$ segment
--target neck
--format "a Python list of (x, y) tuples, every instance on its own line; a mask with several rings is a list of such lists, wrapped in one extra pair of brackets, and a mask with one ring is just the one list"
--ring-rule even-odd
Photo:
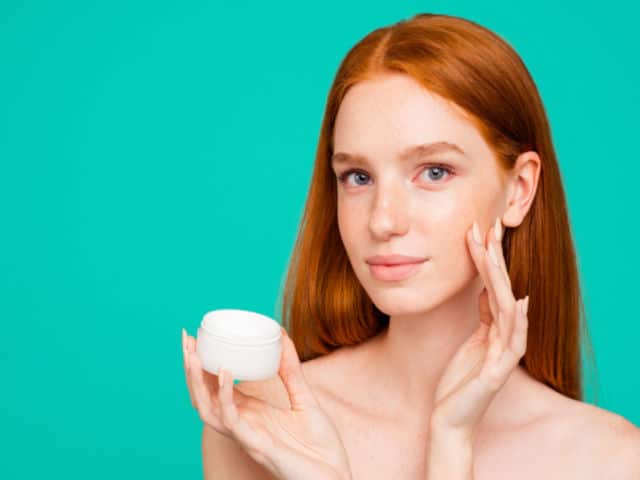
[[(378, 392), (398, 407), (397, 411), (405, 412), (410, 419), (427, 421), (433, 408), (433, 398), (438, 381), (453, 355), (477, 328), (479, 324), (478, 297), (484, 285), (476, 281), (471, 283), (469, 288), (462, 290), (456, 295), (432, 310), (416, 314), (391, 316), (388, 328), (370, 341), (371, 357), (376, 364), (375, 374)], [(522, 380), (528, 375), (524, 369), (518, 366), (494, 399), (483, 420), (492, 423), (494, 419), (499, 423), (507, 421), (505, 414), (498, 405), (511, 406), (511, 412), (517, 396), (522, 398)]]

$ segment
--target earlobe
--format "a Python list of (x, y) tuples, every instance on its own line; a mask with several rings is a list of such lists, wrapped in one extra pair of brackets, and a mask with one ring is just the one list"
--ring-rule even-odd
[(541, 164), (540, 156), (534, 151), (528, 151), (519, 155), (514, 166), (512, 175), (508, 186), (507, 201), (507, 207), (502, 217), (504, 225), (510, 227), (516, 227), (520, 225), (528, 212), (532, 204), (536, 193)]

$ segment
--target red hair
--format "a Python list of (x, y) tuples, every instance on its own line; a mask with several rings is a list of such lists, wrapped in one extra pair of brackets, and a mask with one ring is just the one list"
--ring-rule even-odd
[(282, 307), (282, 321), (303, 361), (328, 353), (341, 346), (357, 344), (376, 335), (388, 326), (390, 318), (373, 304), (352, 269), (338, 231), (336, 178), (329, 165), (333, 147), (333, 128), (338, 109), (348, 89), (358, 82), (387, 73), (405, 73), (432, 92), (456, 104), (464, 110), (493, 151), (503, 172), (512, 168), (519, 154), (531, 150), (538, 153), (541, 163), (538, 187), (529, 211), (518, 228), (504, 228), (503, 249), (515, 298), (530, 295), (528, 345), (520, 364), (536, 379), (568, 397), (582, 401), (581, 340), (586, 339), (590, 352), (576, 258), (563, 186), (546, 114), (536, 86), (521, 58), (501, 37), (472, 21), (447, 15), (417, 14), (412, 18), (372, 31), (353, 47), (342, 61), (330, 90), (323, 120), (309, 192), (286, 278)]

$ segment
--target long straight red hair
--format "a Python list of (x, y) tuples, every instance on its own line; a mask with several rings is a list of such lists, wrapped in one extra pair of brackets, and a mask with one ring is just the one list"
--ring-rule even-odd
[(336, 178), (329, 165), (333, 147), (333, 128), (338, 109), (348, 89), (358, 82), (387, 73), (403, 73), (412, 77), (427, 89), (463, 108), (494, 152), (503, 171), (511, 169), (519, 153), (535, 150), (541, 158), (541, 170), (536, 194), (528, 214), (517, 228), (506, 228), (503, 237), (503, 249), (515, 298), (530, 295), (528, 346), (520, 364), (535, 378), (570, 398), (583, 401), (581, 342), (585, 341), (593, 359), (585, 318), (575, 251), (569, 221), (566, 200), (548, 121), (537, 87), (520, 57), (501, 37), (472, 21), (454, 16), (424, 13), (371, 32), (351, 49), (341, 63), (329, 93), (316, 154), (309, 194), (292, 254), (282, 297), (282, 322), (292, 339), (302, 361), (326, 354), (341, 346), (357, 344), (376, 335), (388, 326), (390, 318), (374, 305), (353, 272), (338, 231)]

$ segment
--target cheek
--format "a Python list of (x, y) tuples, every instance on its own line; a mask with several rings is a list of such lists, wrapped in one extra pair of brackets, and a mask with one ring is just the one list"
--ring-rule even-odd
[(474, 219), (478, 218), (480, 226), (483, 222), (482, 218), (477, 217), (482, 206), (479, 199), (459, 195), (450, 202), (442, 202), (437, 209), (424, 216), (422, 236), (427, 244), (426, 252), (432, 257), (429, 266), (405, 294), (413, 297), (411, 301), (418, 302), (426, 309), (445, 301), (476, 278), (478, 272), (467, 245), (466, 236), (473, 223)]
[(437, 235), (437, 245), (433, 245), (434, 266), (443, 280), (457, 283), (469, 281), (477, 272), (467, 244), (466, 236), (475, 219), (481, 227), (485, 221), (479, 216), (479, 211), (482, 207), (479, 199), (469, 198), (459, 203), (457, 207), (452, 207), (446, 218), (442, 218), (439, 223), (441, 226)]
[(345, 205), (339, 201), (337, 208), (337, 213), (338, 227), (343, 238), (347, 241), (352, 241), (358, 238), (362, 241), (362, 236), (361, 231), (367, 227), (368, 209), (367, 211), (366, 205), (362, 205), (354, 203), (349, 203)]
[(358, 233), (359, 226), (350, 213), (347, 213), (338, 207), (337, 216), (339, 234), (348, 257), (352, 263), (355, 261), (355, 257), (357, 253), (359, 241), (357, 240), (362, 238), (362, 235)]
[(339, 232), (344, 244), (348, 246), (349, 240), (349, 226), (350, 224), (347, 218), (345, 218), (344, 211), (339, 205), (337, 211), (337, 216), (338, 226)]
[(422, 199), (427, 218), (446, 222), (451, 225), (452, 229), (466, 223), (471, 219), (481, 210), (486, 201), (481, 195), (473, 194), (478, 191), (471, 183), (460, 181), (455, 187), (446, 191), (438, 192), (433, 195), (426, 196)]

